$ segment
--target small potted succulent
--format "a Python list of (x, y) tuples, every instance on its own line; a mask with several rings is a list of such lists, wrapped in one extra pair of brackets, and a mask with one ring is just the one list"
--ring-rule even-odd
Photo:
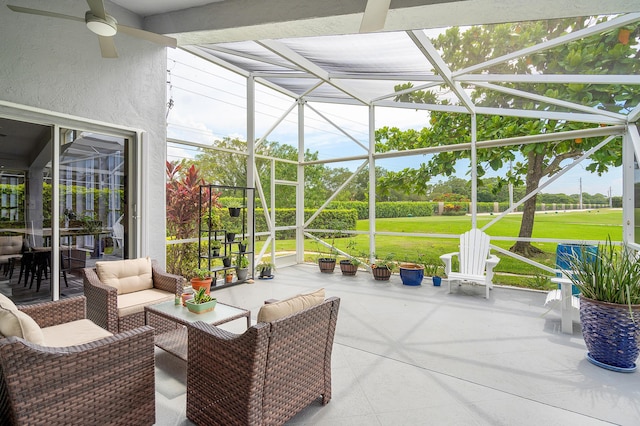
[(247, 249), (248, 245), (248, 239), (243, 239), (239, 244), (239, 252), (241, 253), (245, 253)]
[(186, 300), (185, 304), (188, 310), (193, 313), (199, 314), (207, 312), (214, 310), (217, 303), (217, 299), (212, 297), (206, 293), (204, 288), (201, 288), (195, 292), (193, 298)]
[(230, 269), (225, 271), (225, 283), (228, 284), (232, 283), (233, 281), (233, 270)]

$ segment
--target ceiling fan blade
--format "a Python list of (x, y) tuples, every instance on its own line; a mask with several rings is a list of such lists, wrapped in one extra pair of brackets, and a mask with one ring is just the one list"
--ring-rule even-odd
[(101, 52), (103, 58), (116, 58), (118, 57), (114, 41), (112, 37), (98, 36)]
[(54, 17), (64, 19), (77, 21), (82, 22), (86, 22), (84, 18), (77, 17), (63, 14), (34, 9), (21, 7), (19, 6), (7, 5), (8, 8), (15, 12), (31, 14), (44, 16), (49, 17)]
[(364, 13), (359, 32), (362, 33), (378, 31), (383, 29), (391, 0), (368, 0)]
[(106, 11), (102, 0), (86, 0), (90, 9), (92, 14), (97, 17), (104, 19), (105, 19), (106, 15)]
[(151, 32), (123, 25), (118, 24), (118, 31), (126, 34), (132, 36), (136, 37), (159, 44), (165, 46), (173, 48), (177, 48), (177, 40), (174, 38)]

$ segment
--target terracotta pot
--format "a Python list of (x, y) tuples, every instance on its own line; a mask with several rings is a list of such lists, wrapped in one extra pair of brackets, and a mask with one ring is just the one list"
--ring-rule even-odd
[(203, 279), (197, 278), (195, 277), (191, 279), (191, 285), (195, 293), (196, 292), (202, 287), (206, 288), (205, 289), (205, 293), (210, 295), (210, 289), (212, 281), (212, 278), (210, 277)]

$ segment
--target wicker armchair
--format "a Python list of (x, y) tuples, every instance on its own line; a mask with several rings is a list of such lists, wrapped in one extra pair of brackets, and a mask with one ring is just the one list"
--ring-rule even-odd
[(261, 322), (251, 327), (243, 334), (237, 335), (202, 322), (196, 322), (188, 326), (187, 417), (198, 425), (269, 425), (282, 424), (321, 396), (323, 406), (331, 400), (331, 355), (340, 299), (332, 297), (317, 305), (272, 322)]
[[(111, 424), (153, 424), (155, 420), (155, 392), (153, 331), (150, 326), (93, 341), (89, 343), (65, 347), (47, 347), (32, 343), (18, 337), (0, 338), (0, 424), (61, 425), (81, 424), (86, 425)], [(57, 301), (17, 307), (31, 317), (42, 328), (84, 319), (86, 311), (85, 298), (81, 296)]]
[[(100, 326), (115, 334), (121, 332), (137, 328), (145, 325), (144, 305), (140, 303), (137, 310), (128, 309), (125, 315), (119, 311), (118, 300), (119, 296), (117, 288), (101, 283), (95, 268), (83, 268), (84, 295), (87, 299), (87, 317)], [(171, 299), (182, 294), (184, 281), (183, 277), (166, 273), (156, 262), (151, 260), (153, 288), (170, 293)], [(150, 325), (163, 331), (176, 327), (176, 323), (159, 321)]]

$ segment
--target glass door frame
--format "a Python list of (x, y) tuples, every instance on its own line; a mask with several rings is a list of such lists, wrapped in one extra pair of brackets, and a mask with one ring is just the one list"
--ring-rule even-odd
[(38, 124), (51, 127), (53, 140), (51, 153), (52, 193), (51, 219), (52, 223), (51, 245), (52, 249), (51, 264), (51, 300), (58, 300), (60, 291), (60, 230), (59, 226), (61, 214), (60, 209), (60, 187), (59, 183), (60, 169), (61, 133), (62, 129), (70, 129), (126, 138), (129, 142), (129, 150), (127, 154), (127, 188), (129, 201), (127, 219), (127, 249), (129, 258), (136, 258), (144, 250), (141, 225), (141, 200), (141, 185), (143, 178), (143, 169), (149, 165), (141, 164), (142, 154), (142, 142), (144, 134), (142, 130), (69, 115), (0, 100), (0, 117), (9, 119)]

